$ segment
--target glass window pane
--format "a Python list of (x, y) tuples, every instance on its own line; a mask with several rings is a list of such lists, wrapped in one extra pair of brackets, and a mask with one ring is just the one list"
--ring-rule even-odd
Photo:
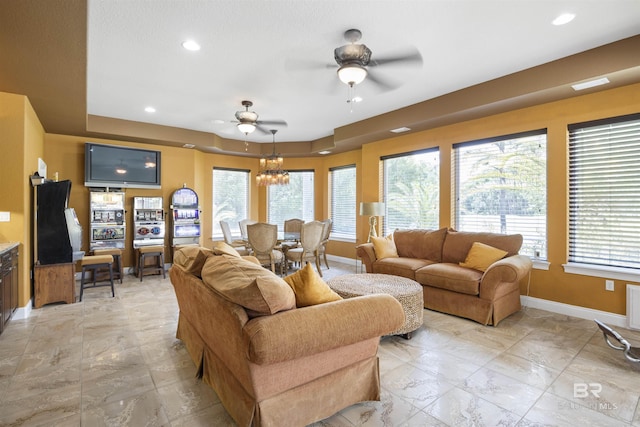
[(424, 152), (415, 153), (389, 158), (383, 160), (383, 175), (384, 179), (383, 200), (385, 202), (386, 214), (383, 220), (383, 234), (388, 235), (396, 229), (437, 229), (439, 225), (439, 151), (435, 149)]
[(638, 190), (640, 186), (640, 114), (605, 121), (570, 126), (569, 159), (569, 262), (619, 267), (640, 268), (640, 215), (640, 194)]
[(223, 237), (219, 221), (224, 220), (229, 223), (233, 236), (240, 236), (239, 221), (248, 217), (249, 195), (249, 183), (250, 175), (249, 171), (243, 170), (236, 170), (213, 168), (213, 222), (212, 227), (214, 239), (219, 239)]
[(293, 218), (303, 219), (305, 222), (314, 220), (314, 171), (289, 171), (290, 181), (288, 185), (272, 185), (268, 187), (268, 204), (267, 221), (271, 224), (278, 224), (278, 230), (283, 230), (285, 220)]
[(463, 231), (483, 231), (507, 234), (522, 234), (524, 239), (520, 253), (546, 259), (547, 253), (546, 224), (547, 207), (546, 186), (546, 130), (455, 145), (453, 154), (454, 188), (454, 228)]
[(330, 170), (330, 207), (331, 205), (330, 218), (333, 220), (331, 237), (355, 240), (356, 236), (356, 166), (348, 166)]

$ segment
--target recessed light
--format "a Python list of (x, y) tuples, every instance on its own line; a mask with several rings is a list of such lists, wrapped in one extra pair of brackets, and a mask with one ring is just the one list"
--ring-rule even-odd
[(559, 26), (564, 25), (570, 22), (575, 18), (575, 14), (569, 13), (563, 13), (555, 18), (552, 22), (553, 25)]
[(157, 110), (153, 107), (151, 106), (147, 106), (149, 107), (145, 107), (145, 111), (149, 113), (155, 113), (156, 111)]
[(183, 148), (187, 148), (191, 149), (196, 147), (195, 146), (194, 144), (186, 143), (183, 146)]
[(572, 88), (576, 91), (582, 90), (602, 85), (607, 84), (610, 82), (605, 76), (604, 78), (601, 78), (579, 83), (572, 85)]
[(406, 132), (411, 130), (410, 128), (406, 127), (401, 127), (394, 129), (390, 130), (390, 132), (397, 133), (401, 133)]
[(326, 155), (331, 153), (331, 151), (323, 150), (325, 151), (319, 151), (318, 154), (322, 155)]
[(220, 119), (217, 119), (213, 120), (213, 123), (216, 124), (224, 124), (225, 122), (225, 121)]
[(187, 40), (182, 43), (183, 48), (190, 51), (199, 51), (201, 48), (201, 46), (196, 42), (192, 40)]

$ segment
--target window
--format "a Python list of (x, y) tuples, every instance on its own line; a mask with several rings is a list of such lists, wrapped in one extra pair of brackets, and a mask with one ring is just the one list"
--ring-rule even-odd
[(289, 171), (290, 181), (289, 185), (272, 185), (268, 187), (268, 205), (267, 220), (269, 223), (278, 225), (278, 230), (283, 230), (285, 220), (293, 218), (303, 219), (305, 222), (314, 220), (314, 171)]
[(606, 120), (572, 125), (569, 128), (569, 262), (617, 267), (640, 268), (640, 218), (638, 214), (640, 210), (640, 114)]
[(483, 231), (509, 234), (520, 233), (524, 239), (520, 254), (546, 259), (547, 253), (546, 226), (547, 205), (546, 188), (546, 129), (529, 132), (458, 144), (454, 145), (452, 161), (454, 178), (453, 199), (453, 211), (454, 228), (463, 231)]
[(416, 228), (435, 229), (439, 228), (439, 150), (435, 148), (422, 151), (386, 157), (382, 157), (384, 182), (383, 193), (383, 201), (385, 202), (386, 214), (383, 220), (383, 234), (388, 235), (396, 229), (412, 229)]
[(329, 169), (330, 203), (330, 217), (332, 221), (332, 237), (352, 240), (356, 240), (356, 169), (355, 165)]
[(213, 170), (213, 222), (212, 227), (214, 239), (219, 239), (223, 237), (219, 222), (223, 220), (228, 222), (233, 235), (240, 236), (239, 221), (248, 217), (250, 170), (215, 168)]

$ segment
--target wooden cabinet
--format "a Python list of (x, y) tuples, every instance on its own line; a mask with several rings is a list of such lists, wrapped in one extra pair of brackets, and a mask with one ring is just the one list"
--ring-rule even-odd
[(39, 308), (46, 304), (56, 302), (75, 303), (75, 262), (68, 263), (41, 265), (34, 266), (34, 307)]
[(18, 306), (18, 253), (18, 244), (10, 245), (3, 244), (0, 248), (0, 333), (2, 332)]

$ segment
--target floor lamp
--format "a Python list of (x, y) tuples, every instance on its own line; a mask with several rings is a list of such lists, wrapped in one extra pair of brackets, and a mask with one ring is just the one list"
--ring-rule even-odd
[(369, 223), (370, 227), (369, 234), (367, 242), (371, 242), (371, 237), (377, 237), (376, 227), (377, 221), (377, 216), (385, 216), (385, 203), (381, 202), (360, 202), (360, 215), (364, 215), (369, 216)]

